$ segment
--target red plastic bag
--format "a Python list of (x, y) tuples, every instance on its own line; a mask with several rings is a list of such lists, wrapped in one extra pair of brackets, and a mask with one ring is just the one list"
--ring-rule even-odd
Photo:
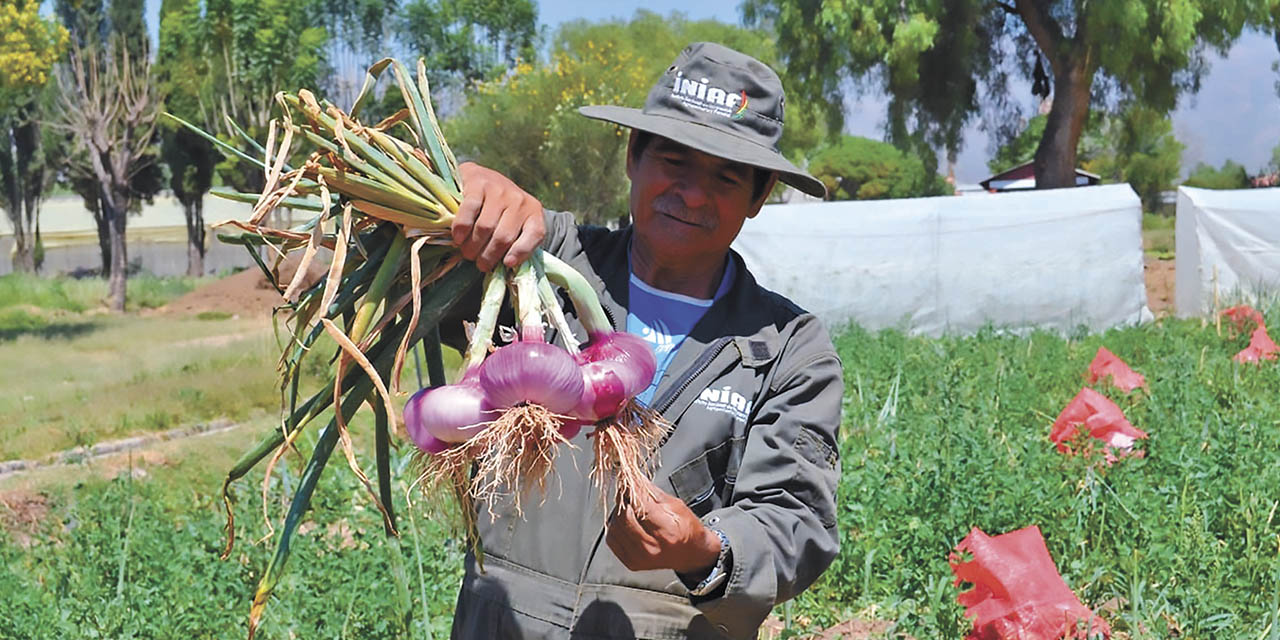
[(1264, 325), (1260, 324), (1252, 333), (1250, 345), (1235, 355), (1233, 359), (1240, 363), (1256, 363), (1262, 360), (1275, 360), (1280, 352), (1280, 348), (1269, 336)]
[(1110, 376), (1112, 384), (1125, 392), (1129, 392), (1138, 387), (1147, 387), (1144, 377), (1133, 370), (1126, 363), (1113, 353), (1104, 347), (1099, 347), (1097, 354), (1089, 366), (1089, 373), (1088, 384), (1096, 384), (1100, 379)]
[[(1221, 312), (1221, 316), (1225, 316), (1233, 322), (1236, 329), (1241, 332), (1250, 331), (1260, 327), (1264, 327), (1264, 318), (1260, 312), (1248, 305), (1239, 305), (1227, 309)], [(1249, 327), (1250, 323), (1254, 326)]]
[[(1110, 638), (1110, 626), (1083, 605), (1062, 579), (1050, 555), (1038, 526), (1034, 525), (991, 538), (975, 526), (949, 556), (949, 563), (956, 578), (954, 584), (972, 583), (973, 587), (957, 596), (957, 601), (966, 608), (965, 616), (974, 618), (973, 630), (965, 637), (971, 640), (1057, 640), (1061, 638)], [(969, 561), (962, 560), (966, 551), (972, 557)]]
[(1099, 440), (1104, 444), (1105, 460), (1109, 463), (1127, 455), (1142, 456), (1142, 451), (1132, 451), (1137, 440), (1149, 437), (1145, 432), (1134, 427), (1127, 419), (1120, 408), (1107, 398), (1091, 388), (1084, 387), (1064, 408), (1052, 426), (1050, 440), (1055, 443), (1059, 451), (1068, 454), (1088, 454), (1090, 442), (1073, 444), (1083, 426), (1090, 438)]

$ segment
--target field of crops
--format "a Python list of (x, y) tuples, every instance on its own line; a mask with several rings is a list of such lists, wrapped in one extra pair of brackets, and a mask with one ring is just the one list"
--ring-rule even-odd
[[(1009, 336), (989, 331), (967, 338), (911, 338), (899, 332), (843, 331), (837, 338), (848, 385), (842, 434), (841, 555), (819, 583), (798, 600), (776, 611), (789, 636), (816, 631), (848, 619), (880, 620), (889, 637), (960, 638), (967, 630), (946, 556), (973, 526), (993, 535), (1034, 524), (1040, 526), (1061, 575), (1083, 603), (1108, 619), (1117, 638), (1280, 638), (1280, 454), (1280, 364), (1240, 365), (1230, 359), (1247, 341), (1210, 322), (1165, 319), (1151, 325), (1067, 338), (1048, 334)], [(164, 463), (106, 478), (68, 467), (51, 480), (0, 479), (8, 508), (0, 516), (6, 535), (0, 546), (0, 638), (227, 638), (244, 634), (251, 593), (275, 546), (263, 521), (260, 472), (237, 484), (238, 541), (228, 561), (217, 559), (224, 542), (218, 473), (257, 435), (253, 430), (202, 439)], [(404, 503), (409, 476), (406, 451), (400, 451), (397, 494), (405, 537), (396, 547), (385, 539), (376, 510), (343, 463), (327, 471), (259, 635), (266, 638), (444, 638), (461, 569), (461, 550), (449, 534)], [(1106, 466), (1057, 453), (1047, 436), (1058, 413), (1085, 384), (1084, 372), (1099, 346), (1105, 346), (1146, 377), (1151, 391), (1126, 394), (1100, 386), (1150, 438), (1140, 444), (1147, 455)], [(171, 361), (143, 354), (139, 335), (151, 335), (160, 350), (184, 337), (159, 333), (155, 321), (139, 317), (133, 338), (125, 321), (69, 333), (55, 328), (87, 318), (60, 315), (34, 330), (13, 329), (0, 338), (0, 360), (37, 349), (54, 358), (106, 330), (136, 356), (117, 377), (159, 380)], [(268, 487), (268, 510), (277, 528), (312, 443), (307, 435), (279, 466)], [(5, 436), (20, 417), (29, 424), (56, 402), (25, 409), (5, 408)], [(246, 365), (221, 361), (203, 371), (211, 388)], [(108, 358), (84, 359), (80, 376), (113, 365)], [(404, 593), (390, 575), (398, 555), (407, 573)], [(1264, 308), (1269, 325), (1280, 326), (1280, 304)]]

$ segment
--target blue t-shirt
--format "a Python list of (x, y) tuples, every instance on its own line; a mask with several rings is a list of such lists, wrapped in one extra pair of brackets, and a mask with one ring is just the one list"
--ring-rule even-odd
[(644, 338), (654, 349), (657, 361), (653, 383), (636, 398), (643, 404), (650, 405), (658, 383), (672, 360), (681, 343), (711, 305), (728, 291), (733, 282), (735, 267), (733, 261), (729, 260), (722, 280), (713, 298), (702, 299), (657, 289), (645, 283), (632, 272), (629, 283), (629, 308), (626, 328), (627, 332)]

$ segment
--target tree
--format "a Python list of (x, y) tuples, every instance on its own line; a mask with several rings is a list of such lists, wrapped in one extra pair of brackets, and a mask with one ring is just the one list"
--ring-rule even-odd
[[(239, 138), (224, 125), (229, 117), (256, 140), (265, 140), (270, 120), (278, 109), (273, 97), (278, 91), (318, 86), (322, 77), (329, 69), (325, 58), (328, 35), (321, 23), (319, 0), (205, 0), (203, 35), (207, 48), (205, 54), (210, 63), (208, 76), (211, 88), (205, 108), (213, 119), (214, 129), (222, 130), (230, 140)], [(229, 155), (216, 169), (224, 184), (245, 192), (260, 191), (265, 181), (260, 167)]]
[(98, 206), (108, 228), (110, 240), (109, 305), (113, 311), (124, 311), (127, 261), (125, 238), (127, 215), (135, 205), (138, 195), (133, 186), (137, 175), (154, 165), (156, 152), (153, 142), (160, 101), (154, 86), (150, 62), (147, 56), (135, 60), (121, 40), (112, 36), (102, 56), (73, 44), (66, 67), (60, 75), (61, 95), (60, 126), (73, 133), (79, 150), (86, 156), (99, 193)]
[(1155, 212), (1160, 208), (1160, 192), (1172, 189), (1181, 173), (1181, 155), (1185, 146), (1174, 137), (1172, 121), (1168, 116), (1139, 105), (1131, 105), (1115, 116), (1107, 119), (1102, 137), (1108, 144), (1097, 157), (1084, 162), (1085, 168), (1099, 174), (1105, 182), (1127, 182), (1141, 198), (1144, 211)]
[[(165, 97), (165, 110), (189, 122), (198, 123), (208, 131), (218, 128), (208, 104), (212, 90), (209, 74), (209, 61), (199, 0), (164, 0), (161, 7), (156, 77), (161, 92)], [(203, 275), (206, 237), (203, 209), (204, 198), (212, 185), (215, 165), (223, 158), (208, 140), (169, 120), (162, 122), (161, 158), (168, 168), (170, 189), (183, 208), (187, 234), (187, 276)]]
[(412, 0), (402, 9), (397, 30), (412, 58), (423, 57), (432, 85), (442, 90), (459, 89), (471, 82), (487, 78), (513, 67), (518, 60), (533, 61), (536, 55), (534, 47), (537, 27), (537, 6), (532, 0)]
[(949, 195), (954, 191), (941, 176), (927, 171), (919, 158), (903, 152), (890, 144), (861, 137), (845, 135), (836, 143), (815, 153), (807, 169), (828, 187), (828, 200), (859, 200)]
[[(100, 69), (115, 63), (107, 58), (108, 42), (114, 37), (133, 60), (144, 59), (149, 56), (149, 42), (143, 17), (143, 1), (137, 0), (54, 0), (54, 12), (69, 32), (71, 43), (85, 55), (94, 57)], [(81, 133), (64, 129), (59, 145), (63, 150), (63, 165), (60, 180), (79, 195), (93, 218), (97, 232), (102, 264), (100, 272), (107, 279), (112, 269), (112, 222), (101, 202), (102, 194), (92, 161), (85, 147), (75, 140)], [(164, 169), (155, 163), (147, 163), (132, 174), (130, 188), (134, 196), (127, 214), (140, 214), (142, 204), (150, 200), (163, 189)]]
[[(720, 42), (771, 64), (778, 62), (768, 35), (713, 21), (688, 21), (677, 13), (667, 18), (642, 10), (632, 20), (596, 23), (576, 22), (563, 25), (554, 37), (549, 60), (538, 64), (523, 63), (505, 77), (477, 84), (461, 113), (444, 123), (449, 141), (460, 154), (500, 170), (540, 198), (549, 208), (574, 211), (582, 222), (603, 223), (628, 216), (624, 150), (627, 138), (624, 128), (584, 118), (576, 108), (589, 104), (642, 105), (650, 88), (678, 53), (689, 42), (703, 40)], [(782, 151), (795, 161), (822, 138), (816, 111), (801, 100), (788, 101)]]
[[(931, 0), (858, 0), (838, 4), (811, 0), (747, 0), (743, 11), (749, 23), (771, 26), (778, 34), (778, 45), (806, 96), (830, 101), (832, 120), (839, 121), (844, 82), (851, 79), (877, 85), (889, 95), (889, 140), (903, 148), (917, 148), (922, 142), (954, 153), (959, 147), (963, 127), (984, 107), (991, 122), (1017, 122), (1015, 103), (1008, 93), (1008, 77), (1017, 74), (1032, 82), (1035, 94), (1053, 99), (1034, 158), (1039, 188), (1074, 186), (1078, 142), (1093, 104), (1125, 99), (1141, 103), (1161, 114), (1169, 113), (1181, 92), (1197, 90), (1209, 47), (1224, 52), (1247, 24), (1262, 24), (1268, 0), (1115, 0), (1104, 2), (1053, 0), (956, 0), (942, 3)], [(980, 87), (986, 87), (986, 100), (980, 99)]]
[(1187, 186), (1209, 189), (1241, 189), (1249, 187), (1249, 176), (1244, 166), (1229, 159), (1223, 162), (1222, 168), (1216, 169), (1206, 163), (1198, 163), (1188, 178), (1183, 184)]
[(15, 244), (13, 266), (16, 271), (34, 272), (38, 267), (36, 256), (38, 239), (40, 204), (52, 179), (51, 161), (57, 161), (45, 153), (44, 134), (39, 123), (47, 114), (49, 81), (54, 64), (66, 47), (68, 34), (60, 25), (39, 15), (40, 3), (36, 0), (19, 0), (0, 3), (0, 33), (6, 34), (0, 40), (0, 207), (4, 208), (12, 227)]
[(350, 109), (365, 79), (365, 69), (377, 60), (387, 55), (389, 41), (400, 14), (397, 0), (319, 0), (320, 24), (325, 30), (328, 36), (325, 56), (333, 71), (325, 77), (322, 87), (330, 100), (344, 109)]

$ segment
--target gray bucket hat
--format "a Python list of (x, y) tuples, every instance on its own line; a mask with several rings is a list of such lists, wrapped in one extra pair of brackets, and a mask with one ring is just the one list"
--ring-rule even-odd
[(778, 172), (781, 181), (811, 196), (826, 197), (823, 183), (794, 165), (779, 152), (777, 146), (783, 127), (784, 96), (781, 81), (774, 71), (756, 59), (716, 43), (700, 42), (687, 46), (651, 90), (642, 109), (614, 106), (584, 106), (578, 110), (587, 117), (602, 120), (665, 137), (708, 154)]

